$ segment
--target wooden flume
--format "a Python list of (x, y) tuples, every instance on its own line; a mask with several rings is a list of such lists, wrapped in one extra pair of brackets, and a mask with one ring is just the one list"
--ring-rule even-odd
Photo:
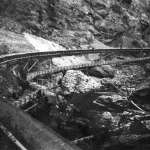
[[(61, 137), (51, 129), (49, 129), (39, 122), (35, 120), (28, 115), (22, 111), (13, 106), (1, 101), (0, 104), (0, 119), (3, 124), (11, 131), (13, 131), (13, 134), (18, 136), (19, 134), (19, 138), (27, 145), (27, 148), (34, 150), (78, 150), (79, 148), (73, 145), (72, 145)], [(25, 60), (31, 58), (43, 58), (45, 57), (49, 58), (66, 56), (77, 55), (81, 55), (97, 53), (106, 52), (137, 52), (142, 51), (149, 52), (149, 49), (100, 49), (96, 50), (78, 50), (68, 51), (46, 52), (24, 53), (17, 54), (13, 54), (5, 55), (0, 56), (0, 64), (10, 63), (16, 61)], [(97, 63), (85, 64), (77, 65), (69, 67), (62, 67), (51, 70), (48, 70), (39, 72), (35, 72), (33, 73), (28, 75), (27, 80), (31, 80), (38, 76), (45, 74), (51, 73), (51, 74), (59, 72), (64, 70), (75, 69), (79, 69), (87, 67), (91, 67), (100, 65), (113, 64), (127, 64), (140, 62), (141, 63), (145, 62), (150, 60), (150, 57), (146, 57), (144, 58), (138, 58), (131, 60), (116, 61), (116, 62), (109, 61), (104, 63), (98, 64)]]

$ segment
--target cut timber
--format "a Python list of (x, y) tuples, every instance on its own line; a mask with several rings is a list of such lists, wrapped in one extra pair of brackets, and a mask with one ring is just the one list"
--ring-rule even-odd
[(29, 150), (79, 150), (79, 148), (73, 145), (66, 140), (64, 139), (56, 133), (52, 129), (48, 128), (41, 123), (37, 121), (32, 118), (27, 114), (26, 114), (20, 110), (6, 103), (1, 101), (0, 104), (0, 119), (3, 124), (18, 138), (18, 140), (22, 141)]
[(5, 126), (2, 126), (4, 125), (0, 123), (0, 128), (7, 137), (18, 147), (22, 150), (27, 150), (16, 138), (13, 134), (9, 131), (8, 130)]

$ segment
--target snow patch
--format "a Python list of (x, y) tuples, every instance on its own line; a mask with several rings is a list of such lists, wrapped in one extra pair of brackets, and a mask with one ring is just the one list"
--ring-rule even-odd
[(24, 36), (29, 43), (33, 45), (33, 46), (36, 50), (41, 52), (44, 51), (55, 51), (66, 50), (66, 49), (58, 44), (57, 44), (54, 42), (46, 40), (40, 37), (35, 36), (27, 33), (24, 33)]
[(66, 57), (57, 58), (53, 58), (53, 60), (52, 60), (54, 65), (61, 67), (66, 66), (76, 65), (88, 63), (92, 62), (90, 61), (83, 56), (64, 56)]

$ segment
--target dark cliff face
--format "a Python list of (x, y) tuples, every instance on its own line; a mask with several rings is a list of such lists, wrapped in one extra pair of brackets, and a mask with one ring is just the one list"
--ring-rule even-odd
[[(50, 8), (51, 1), (43, 0), (22, 0), (3, 0), (0, 2), (1, 4), (1, 11), (0, 13), (2, 18), (1, 19), (4, 24), (1, 24), (7, 28), (7, 23), (6, 25), (4, 20), (9, 20), (5, 22), (12, 22), (12, 28), (16, 25), (19, 25), (20, 29), (19, 28), (17, 32), (27, 31), (29, 32), (37, 34), (41, 31), (43, 30), (44, 25), (46, 25), (53, 19), (49, 16), (55, 16), (54, 11), (54, 10)], [(14, 30), (13, 29), (10, 28), (10, 30)]]
[(119, 0), (58, 0), (1, 0), (0, 5), (0, 28), (1, 28), (21, 33), (25, 31), (49, 39), (55, 40), (60, 44), (66, 47), (70, 48), (90, 48), (93, 43), (96, 44), (100, 41), (110, 46), (117, 47), (148, 47), (150, 44), (149, 22), (149, 18), (150, 14), (148, 10), (149, 6), (149, 1), (127, 0), (129, 1)]

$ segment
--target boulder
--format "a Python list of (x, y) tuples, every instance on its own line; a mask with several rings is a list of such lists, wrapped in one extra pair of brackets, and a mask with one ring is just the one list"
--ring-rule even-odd
[(80, 71), (76, 70), (71, 70), (67, 71), (62, 80), (62, 84), (63, 90), (65, 94), (80, 93), (86, 93), (94, 90), (105, 91), (109, 89), (112, 90), (116, 89), (115, 88), (112, 81), (108, 79), (101, 79), (94, 77), (85, 75), (85, 74)]
[(113, 95), (100, 95), (97, 100), (96, 103), (103, 107), (107, 108), (109, 111), (109, 109), (111, 110), (115, 109), (114, 110), (118, 108), (123, 109), (128, 107), (129, 103), (127, 99), (127, 97), (116, 94), (111, 94)]
[(64, 89), (64, 93), (69, 93), (67, 94), (76, 93), (83, 93), (88, 92), (92, 90), (102, 88), (101, 80), (93, 77), (89, 77), (85, 75), (85, 74), (80, 71), (68, 70), (70, 71), (67, 71), (62, 80), (62, 85)]
[(94, 67), (90, 69), (87, 71), (89, 75), (94, 76), (100, 78), (105, 78), (103, 77), (108, 78), (106, 77), (111, 78), (113, 78), (115, 74), (115, 69), (113, 68), (109, 65), (106, 65), (102, 66), (98, 67), (100, 66), (96, 67)]

